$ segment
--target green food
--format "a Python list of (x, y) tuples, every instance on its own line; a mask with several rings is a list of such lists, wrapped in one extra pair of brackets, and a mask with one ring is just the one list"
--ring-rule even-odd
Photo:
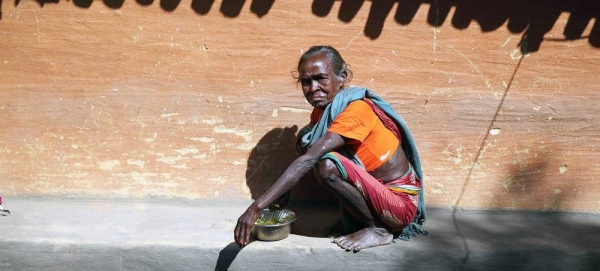
[(268, 219), (261, 218), (257, 220), (255, 224), (260, 225), (274, 225), (279, 224), (279, 222), (276, 218)]
[(280, 219), (274, 218), (269, 219), (261, 218), (258, 219), (255, 224), (258, 225), (271, 225), (284, 224), (289, 222), (293, 220), (293, 217), (288, 217)]

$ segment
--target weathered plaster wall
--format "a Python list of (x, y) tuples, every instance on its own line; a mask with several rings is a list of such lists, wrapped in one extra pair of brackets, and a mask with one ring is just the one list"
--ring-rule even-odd
[[(290, 75), (302, 51), (315, 44), (329, 44), (338, 48), (354, 71), (353, 84), (371, 88), (390, 101), (406, 120), (420, 148), (427, 184), (426, 200), (431, 205), (496, 208), (600, 210), (600, 141), (599, 116), (600, 26), (597, 4), (583, 1), (568, 5), (557, 1), (529, 1), (526, 7), (518, 1), (494, 1), (485, 5), (475, 1), (379, 1), (374, 4), (368, 1), (130, 1), (4, 1), (0, 3), (0, 194), (29, 195), (121, 197), (244, 198), (259, 196), (295, 156), (291, 143), (298, 126), (305, 124), (310, 110)], [(293, 194), (300, 199), (326, 199), (328, 195), (307, 180)]]

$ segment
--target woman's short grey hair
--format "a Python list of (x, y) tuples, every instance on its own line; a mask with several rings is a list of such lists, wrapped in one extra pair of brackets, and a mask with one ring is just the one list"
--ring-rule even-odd
[(339, 52), (334, 48), (330, 46), (313, 46), (308, 49), (300, 58), (297, 69), (299, 70), (303, 63), (308, 59), (316, 55), (325, 54), (330, 61), (333, 67), (335, 75), (341, 76), (344, 73), (346, 73), (346, 84), (351, 80), (352, 73), (349, 67), (343, 59)]

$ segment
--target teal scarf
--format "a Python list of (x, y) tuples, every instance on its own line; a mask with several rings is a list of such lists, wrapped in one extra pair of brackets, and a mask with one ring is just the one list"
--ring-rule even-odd
[[(416, 215), (413, 220), (397, 237), (403, 240), (409, 240), (410, 236), (416, 236), (416, 234), (422, 234), (426, 235), (429, 233), (421, 227), (426, 219), (426, 214), (424, 198), (424, 182), (421, 165), (415, 142), (407, 126), (404, 121), (394, 110), (391, 105), (369, 89), (356, 87), (350, 87), (339, 92), (331, 103), (327, 106), (318, 122), (305, 134), (301, 136), (302, 147), (307, 148), (313, 145), (321, 136), (325, 134), (333, 121), (346, 107), (350, 102), (367, 98), (380, 108), (395, 122), (399, 129), (402, 137), (401, 146), (405, 153), (417, 176), (421, 181), (422, 187), (419, 193), (419, 204)], [(360, 160), (350, 148), (346, 148), (343, 154), (359, 165), (364, 166)]]

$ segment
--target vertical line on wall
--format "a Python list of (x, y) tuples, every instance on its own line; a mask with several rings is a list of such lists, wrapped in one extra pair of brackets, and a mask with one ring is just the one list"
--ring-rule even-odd
[(519, 45), (522, 53), (508, 84), (505, 90), (498, 106), (483, 139), (475, 157), (470, 168), (466, 179), (462, 186), (461, 190), (452, 207), (453, 208), (452, 217), (454, 226), (457, 232), (461, 238), (464, 248), (466, 252), (465, 256), (459, 266), (453, 270), (460, 270), (462, 266), (466, 263), (470, 255), (470, 250), (467, 242), (459, 226), (458, 222), (456, 218), (456, 214), (465, 192), (470, 182), (473, 171), (480, 157), (491, 130), (492, 130), (508, 93), (508, 92), (512, 85), (513, 81), (525, 55), (527, 54), (527, 43), (522, 39)]

